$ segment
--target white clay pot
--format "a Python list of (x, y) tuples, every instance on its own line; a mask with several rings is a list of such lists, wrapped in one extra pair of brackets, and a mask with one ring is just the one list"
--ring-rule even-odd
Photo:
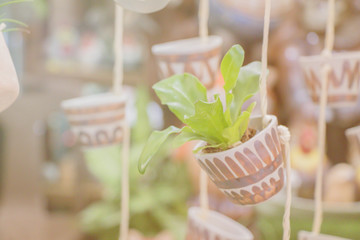
[(219, 71), (219, 66), (221, 54), (221, 49), (223, 41), (221, 37), (217, 36), (210, 36), (205, 39), (200, 38), (200, 37), (169, 42), (155, 45), (152, 47), (152, 51), (157, 60), (161, 78), (167, 78), (175, 74), (190, 73), (194, 75), (210, 90), (215, 85), (217, 76)]
[(347, 238), (343, 238), (335, 236), (328, 235), (322, 234), (314, 234), (310, 232), (302, 231), (300, 231), (298, 235), (298, 240), (351, 240)]
[(1, 112), (8, 108), (16, 99), (19, 93), (19, 88), (18, 79), (14, 65), (7, 45), (5, 41), (3, 33), (1, 31), (0, 36), (0, 112)]
[[(216, 153), (198, 153), (195, 156), (202, 169), (205, 170), (212, 182), (234, 203), (244, 205), (254, 205), (265, 201), (269, 199), (281, 190), (284, 184), (284, 167), (282, 151), (282, 147), (280, 143), (277, 129), (278, 123), (277, 118), (273, 115), (269, 116), (270, 121), (266, 127), (262, 130), (262, 117), (255, 117), (250, 119), (249, 127), (259, 131), (256, 135), (246, 142), (228, 150)], [(206, 144), (203, 142), (198, 145)]]
[(329, 106), (334, 107), (338, 107), (351, 106), (356, 104), (358, 99), (360, 82), (360, 52), (345, 52), (343, 53), (334, 53), (331, 57), (327, 58), (320, 55), (305, 57), (301, 57), (300, 60), (301, 65), (304, 75), (306, 85), (312, 99), (315, 103), (319, 103), (321, 91), (322, 73), (322, 68), (325, 64), (329, 64), (331, 68), (328, 85), (328, 96), (327, 101)]
[(123, 127), (125, 116), (126, 99), (125, 95), (119, 96), (109, 93), (105, 94), (100, 94), (76, 98), (63, 101), (61, 105), (67, 115), (72, 131), (81, 145), (85, 148), (106, 146), (122, 142), (123, 138)]
[(169, 0), (115, 0), (115, 2), (124, 8), (128, 10), (129, 10), (140, 13), (150, 13), (158, 11), (166, 7), (166, 5), (171, 1)]
[(209, 210), (206, 215), (207, 216), (202, 216), (202, 209), (195, 207), (191, 207), (188, 212), (188, 230), (186, 240), (249, 240), (253, 240), (254, 238), (252, 234), (249, 230), (239, 223), (217, 212)]

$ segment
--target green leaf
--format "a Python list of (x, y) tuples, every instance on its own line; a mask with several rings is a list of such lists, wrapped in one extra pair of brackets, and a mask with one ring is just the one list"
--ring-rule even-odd
[(215, 101), (210, 103), (202, 101), (198, 101), (195, 105), (195, 115), (192, 116), (185, 119), (185, 123), (197, 134), (202, 136), (209, 141), (216, 143), (221, 143), (227, 140), (222, 137), (222, 132), (227, 126), (227, 124), (224, 116), (223, 107), (219, 97), (217, 97)]
[(0, 8), (4, 7), (5, 6), (18, 3), (27, 2), (33, 2), (33, 0), (15, 0), (6, 2), (0, 4)]
[(139, 172), (143, 174), (145, 171), (151, 160), (171, 134), (179, 133), (182, 130), (178, 128), (173, 126), (171, 126), (166, 129), (162, 131), (154, 131), (150, 136), (142, 152), (139, 160), (138, 165)]
[(0, 21), (1, 23), (4, 22), (14, 23), (25, 27), (28, 27), (28, 25), (21, 21), (9, 18), (1, 18)]
[(241, 114), (232, 126), (225, 129), (223, 133), (223, 136), (228, 139), (228, 145), (232, 145), (237, 142), (240, 141), (241, 138), (245, 132), (248, 126), (249, 119), (250, 117), (250, 113), (247, 111), (245, 111), (241, 113)]
[(253, 62), (241, 68), (237, 82), (235, 87), (232, 91), (234, 96), (234, 100), (231, 106), (231, 117), (233, 121), (239, 116), (243, 103), (254, 95), (259, 89), (259, 80), (261, 72), (261, 62)]
[(172, 112), (177, 116), (177, 118), (184, 122), (184, 118), (192, 116), (195, 114), (195, 103), (200, 100), (205, 101), (207, 100), (207, 93), (206, 89), (202, 83), (194, 76), (190, 74), (186, 73), (179, 75), (175, 75), (169, 78), (163, 80), (155, 84), (153, 88), (161, 101), (161, 103), (167, 105)]
[(175, 148), (179, 147), (187, 142), (195, 140), (201, 140), (207, 142), (210, 140), (200, 135), (195, 133), (190, 127), (187, 126), (183, 128), (180, 134), (179, 134), (174, 138), (173, 143), (174, 148)]
[(245, 54), (243, 48), (239, 45), (234, 45), (226, 54), (223, 59), (221, 63), (221, 72), (225, 82), (224, 87), (225, 92), (228, 93), (235, 87), (239, 72), (244, 60), (244, 56)]

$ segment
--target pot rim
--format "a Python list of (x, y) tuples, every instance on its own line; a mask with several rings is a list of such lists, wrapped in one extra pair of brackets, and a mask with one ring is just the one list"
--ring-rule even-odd
[(111, 92), (107, 92), (107, 93), (96, 94), (85, 96), (78, 97), (62, 101), (60, 106), (64, 109), (70, 109), (89, 108), (96, 107), (109, 104), (116, 103), (122, 103), (126, 101), (126, 94), (122, 93), (121, 95), (115, 95), (115, 94)]
[(354, 126), (356, 127), (349, 128), (345, 130), (345, 135), (348, 136), (359, 134), (360, 134), (360, 126)]
[(197, 53), (203, 53), (211, 50), (221, 46), (223, 42), (222, 38), (220, 36), (212, 35), (204, 39), (199, 37), (184, 39), (173, 41), (157, 44), (152, 46), (151, 50), (152, 50), (153, 54), (158, 55), (171, 55), (175, 54), (180, 55), (185, 55)]
[[(203, 157), (205, 156), (212, 157), (216, 157), (218, 154), (223, 153), (227, 155), (235, 148), (240, 147), (246, 144), (251, 144), (256, 140), (256, 136), (262, 133), (263, 131), (268, 129), (272, 127), (272, 125), (276, 122), (276, 118), (278, 118), (274, 115), (267, 115), (270, 121), (266, 127), (258, 131), (256, 135), (244, 143), (236, 146), (232, 148), (228, 149), (224, 151), (212, 153), (203, 153), (202, 151), (195, 154), (196, 155)], [(200, 141), (195, 147), (194, 149), (198, 149), (197, 148), (205, 145), (207, 143), (204, 141)], [(250, 121), (255, 119), (262, 118), (262, 116), (257, 115), (255, 116), (250, 118)]]
[(299, 61), (302, 63), (306, 63), (323, 62), (328, 62), (331, 60), (336, 60), (355, 59), (359, 59), (360, 61), (360, 51), (345, 51), (343, 52), (333, 52), (331, 56), (329, 57), (325, 57), (321, 55), (303, 56), (299, 57)]
[[(227, 239), (247, 240), (251, 240), (254, 238), (252, 233), (246, 227), (232, 219), (216, 211), (208, 210), (208, 216), (205, 220), (200, 216), (202, 211), (201, 207), (191, 207), (188, 211), (188, 215), (195, 219), (200, 224), (204, 227), (211, 230), (211, 232), (215, 232), (215, 233), (220, 235)], [(219, 227), (219, 222), (226, 226), (227, 226), (228, 232), (223, 228)], [(206, 227), (210, 225), (210, 228)]]
[(170, 1), (171, 0), (162, 0), (159, 4), (159, 1), (156, 1), (157, 3), (154, 8), (154, 1), (151, 1), (147, 0), (148, 1), (140, 0), (131, 0), (135, 3), (133, 3), (130, 1), (119, 0), (115, 0), (116, 3), (120, 5), (124, 8), (128, 10), (134, 11), (140, 13), (152, 13), (160, 10), (166, 7)]

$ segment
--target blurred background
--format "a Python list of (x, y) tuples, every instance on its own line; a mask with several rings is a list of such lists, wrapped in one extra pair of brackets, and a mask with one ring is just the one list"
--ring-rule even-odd
[[(82, 153), (75, 143), (64, 114), (60, 108), (60, 101), (73, 97), (109, 91), (112, 82), (114, 18), (114, 2), (110, 0), (36, 0), (9, 6), (0, 11), (8, 16), (28, 23), (28, 33), (21, 31), (4, 33), (19, 76), (21, 92), (16, 102), (0, 116), (0, 240), (22, 239), (83, 240), (117, 240), (120, 211), (121, 147), (117, 146), (91, 150)], [(198, 184), (199, 169), (191, 154), (192, 144), (187, 144), (175, 151), (168, 147), (164, 148), (151, 168), (145, 175), (140, 175), (136, 167), (138, 155), (151, 130), (178, 123), (166, 108), (161, 107), (150, 86), (159, 80), (156, 64), (150, 50), (152, 44), (198, 36), (198, 2), (194, 0), (172, 0), (168, 6), (160, 12), (144, 15), (126, 12), (125, 17), (124, 48), (125, 82), (130, 98), (127, 114), (132, 128), (130, 187), (131, 234), (134, 239), (183, 239), (185, 235), (187, 208), (198, 204)], [(312, 103), (304, 85), (304, 80), (298, 64), (298, 56), (319, 54), (323, 47), (327, 0), (273, 0), (269, 52), (270, 75), (268, 84), (270, 112), (278, 116), (280, 123), (289, 126), (292, 136), (292, 162), (294, 170), (294, 197), (292, 219), (292, 239), (296, 239), (297, 230), (310, 230), (312, 220), (314, 179), (318, 156), (316, 144), (318, 107)], [(360, 182), (359, 153), (346, 139), (344, 130), (360, 124), (360, 104), (355, 107), (327, 111), (327, 163), (324, 194), (326, 203), (323, 232), (360, 240)], [(264, 1), (234, 0), (210, 0), (210, 33), (224, 37), (224, 52), (236, 42), (245, 48), (247, 62), (260, 59), (263, 21)], [(215, 187), (210, 186), (210, 206), (247, 226), (258, 239), (280, 239), (282, 234), (283, 196), (257, 207), (240, 207), (228, 202)], [(336, 2), (336, 51), (360, 51), (360, 0), (342, 0)], [(326, 182), (331, 182), (335, 187), (328, 189)]]

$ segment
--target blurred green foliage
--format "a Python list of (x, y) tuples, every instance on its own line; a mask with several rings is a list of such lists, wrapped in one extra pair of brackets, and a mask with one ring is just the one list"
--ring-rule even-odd
[[(186, 225), (186, 217), (187, 209), (186, 202), (191, 192), (191, 186), (185, 164), (183, 163), (171, 161), (167, 156), (169, 155), (169, 146), (164, 146), (158, 154), (153, 169), (144, 175), (140, 175), (137, 170), (137, 160), (146, 141), (151, 131), (146, 109), (149, 102), (148, 92), (144, 89), (140, 88), (137, 93), (137, 100), (136, 107), (138, 114), (137, 121), (131, 133), (132, 141), (130, 155), (130, 228), (136, 229), (148, 236), (154, 235), (164, 230), (170, 231), (178, 239), (183, 239)], [(92, 204), (81, 213), (81, 222), (83, 230), (101, 240), (114, 240), (118, 238), (120, 219), (121, 183), (121, 146), (112, 146), (104, 148), (85, 151), (85, 157), (87, 165), (90, 171), (102, 184), (104, 188), (104, 192), (102, 200)]]

